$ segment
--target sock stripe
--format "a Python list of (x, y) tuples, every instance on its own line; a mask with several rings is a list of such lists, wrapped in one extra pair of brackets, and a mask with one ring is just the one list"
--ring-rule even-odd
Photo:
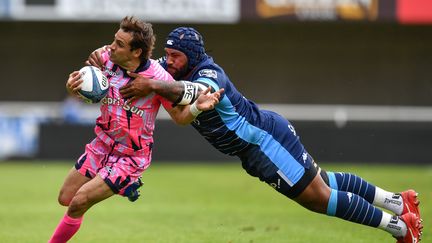
[(327, 211), (327, 215), (331, 216), (335, 216), (336, 214), (337, 207), (338, 201), (338, 191), (334, 190), (336, 189), (331, 189), (331, 192), (328, 204)]
[(358, 205), (360, 202), (360, 200), (356, 200), (354, 199), (354, 195), (352, 201), (354, 201), (355, 200), (356, 201), (356, 205), (354, 209), (351, 214), (351, 216), (347, 219), (350, 220), (351, 220), (355, 213), (357, 213), (356, 208), (357, 210)]
[[(351, 192), (358, 195), (362, 197), (370, 203), (373, 203), (373, 201), (375, 197), (375, 186), (362, 179), (362, 178), (350, 173), (332, 173), (336, 182), (337, 186), (330, 186), (334, 189), (338, 188), (338, 190), (344, 191)], [(330, 177), (331, 173), (328, 173), (330, 179)]]
[(373, 217), (375, 213), (375, 210), (372, 211), (372, 216), (371, 216), (369, 221), (368, 224), (369, 226), (371, 224), (372, 220), (374, 217)]
[[(361, 214), (358, 214), (356, 219), (353, 221), (357, 222), (361, 221), (359, 220), (361, 216)], [(361, 207), (360, 212), (363, 212), (363, 208), (365, 205), (365, 203), (362, 203)], [(364, 214), (367, 215), (367, 213)], [(366, 206), (368, 206), (367, 204)]]
[(363, 181), (360, 177), (359, 180), (359, 191), (358, 189), (359, 193), (358, 195), (363, 197), (362, 189), (363, 183)]
[(350, 174), (349, 173), (348, 176), (348, 180), (346, 188), (347, 186), (347, 189), (350, 184), (351, 178)]
[(330, 188), (337, 190), (338, 190), (338, 184), (336, 178), (335, 173), (331, 172), (327, 172), (327, 175), (329, 180)]
[(363, 224), (368, 223), (366, 225), (377, 227), (381, 221), (382, 216), (382, 212), (380, 209), (376, 208), (369, 203), (361, 197), (355, 194), (348, 192), (341, 191), (337, 191), (337, 203), (336, 212), (335, 216), (349, 221)]
[(345, 178), (344, 173), (339, 173), (343, 180), (342, 179), (341, 188), (344, 183), (346, 178), (346, 176)]
[(352, 207), (353, 205), (351, 200), (351, 203), (347, 202), (345, 203), (349, 204), (349, 206), (347, 210), (346, 209), (346, 213), (341, 217), (345, 219), (346, 219), (347, 214), (351, 211), (350, 210)]
[(370, 206), (369, 204), (366, 212), (364, 216), (362, 222), (361, 220), (361, 224), (364, 224), (364, 222), (366, 219), (369, 213), (369, 209), (371, 208), (371, 204)]
[(351, 190), (355, 191), (359, 191), (360, 190), (356, 190), (357, 181), (357, 177), (353, 177), (354, 182), (352, 183), (353, 189)]

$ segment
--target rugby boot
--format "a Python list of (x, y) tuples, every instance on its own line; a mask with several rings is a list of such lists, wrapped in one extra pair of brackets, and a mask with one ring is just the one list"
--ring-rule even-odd
[(423, 227), (422, 222), (414, 213), (408, 213), (398, 217), (405, 223), (407, 227), (407, 231), (405, 236), (397, 238), (397, 242), (395, 243), (418, 243), (421, 239), (422, 231)]
[(420, 219), (421, 217), (419, 209), (419, 205), (420, 203), (418, 199), (418, 193), (411, 189), (400, 193), (401, 197), (402, 195), (403, 203), (403, 210), (401, 215), (403, 215), (409, 213), (413, 213)]

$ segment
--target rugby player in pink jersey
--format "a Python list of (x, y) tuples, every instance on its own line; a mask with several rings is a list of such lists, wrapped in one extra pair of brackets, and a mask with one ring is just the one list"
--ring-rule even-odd
[[(101, 102), (101, 115), (97, 118), (95, 128), (96, 138), (86, 145), (85, 151), (68, 174), (60, 191), (58, 200), (61, 205), (68, 207), (67, 211), (56, 228), (49, 242), (67, 242), (78, 230), (82, 222), (84, 213), (92, 206), (116, 194), (127, 197), (134, 202), (139, 196), (137, 189), (142, 185), (139, 177), (150, 165), (153, 141), (153, 132), (157, 113), (161, 104), (165, 108), (175, 122), (179, 124), (187, 124), (196, 118), (196, 110), (210, 110), (218, 103), (222, 90), (210, 94), (208, 89), (200, 94), (195, 94), (196, 101), (190, 105), (172, 107), (172, 103), (161, 96), (154, 93), (147, 96), (131, 99), (124, 99), (118, 90), (134, 78), (129, 77), (130, 72), (151, 78), (172, 82), (173, 78), (158, 63), (150, 58), (154, 46), (155, 38), (151, 24), (143, 22), (134, 17), (125, 17), (120, 23), (120, 28), (115, 34), (113, 42), (101, 56), (103, 67), (103, 71), (110, 81), (110, 87), (107, 95)], [(66, 84), (67, 91), (73, 95), (77, 95), (82, 81), (77, 70), (70, 74)]]

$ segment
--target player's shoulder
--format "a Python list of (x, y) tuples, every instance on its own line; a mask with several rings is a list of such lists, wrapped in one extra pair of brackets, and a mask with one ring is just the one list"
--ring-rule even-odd
[(225, 74), (221, 67), (214, 62), (212, 58), (208, 58), (205, 62), (203, 62), (201, 66), (198, 67), (196, 72), (195, 73), (195, 79), (202, 78), (207, 78), (212, 79), (216, 81), (217, 80), (223, 79), (225, 78)]
[(196, 75), (197, 78), (205, 78), (218, 79), (218, 71), (216, 69), (212, 68), (205, 68), (198, 70), (198, 71)]
[(158, 61), (153, 59), (149, 59), (150, 64), (148, 68), (140, 74), (156, 79), (165, 80), (173, 80), (172, 76), (160, 65)]

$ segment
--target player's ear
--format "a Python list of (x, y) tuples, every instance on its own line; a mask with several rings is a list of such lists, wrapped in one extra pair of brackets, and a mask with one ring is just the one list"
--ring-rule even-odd
[(140, 48), (135, 49), (133, 51), (133, 55), (138, 58), (142, 53), (142, 49)]

